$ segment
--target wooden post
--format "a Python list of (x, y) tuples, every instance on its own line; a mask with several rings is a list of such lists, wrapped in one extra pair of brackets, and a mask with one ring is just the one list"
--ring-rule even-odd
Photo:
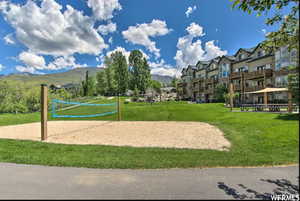
[(292, 94), (289, 90), (288, 92), (288, 112), (291, 113), (292, 113)]
[(263, 112), (266, 108), (267, 109), (268, 100), (268, 96), (267, 92), (264, 92), (264, 103)]
[(118, 121), (121, 121), (121, 114), (120, 111), (121, 113), (120, 104), (120, 97), (118, 93), (117, 107), (118, 113)]
[(47, 101), (48, 97), (48, 89), (46, 84), (42, 84), (41, 87), (41, 139), (42, 141), (47, 139), (47, 125), (48, 109), (48, 105)]
[(230, 102), (231, 112), (233, 109), (233, 85), (234, 84), (230, 83)]

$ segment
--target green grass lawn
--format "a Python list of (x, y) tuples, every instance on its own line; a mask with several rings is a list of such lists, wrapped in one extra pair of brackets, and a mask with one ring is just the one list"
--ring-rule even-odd
[[(206, 122), (216, 126), (224, 132), (226, 138), (231, 142), (232, 146), (228, 152), (209, 150), (202, 150), (159, 148), (141, 148), (125, 147), (90, 145), (66, 145), (27, 141), (23, 141), (0, 139), (0, 162), (8, 162), (30, 164), (37, 164), (55, 166), (66, 166), (100, 168), (174, 168), (201, 167), (232, 166), (247, 166), (276, 165), (298, 163), (299, 159), (299, 120), (298, 115), (294, 114), (248, 113), (232, 112), (228, 108), (224, 108), (223, 104), (188, 104), (184, 102), (167, 102), (165, 103), (156, 103), (152, 105), (145, 103), (136, 103), (122, 104), (122, 120), (131, 121), (195, 121)], [(0, 115), (0, 126), (34, 122), (39, 121), (39, 113), (33, 113), (31, 114), (4, 114)], [(79, 108), (63, 111), (59, 114), (89, 114), (103, 111), (93, 107)], [(102, 117), (83, 119), (85, 120), (117, 120), (117, 115)]]

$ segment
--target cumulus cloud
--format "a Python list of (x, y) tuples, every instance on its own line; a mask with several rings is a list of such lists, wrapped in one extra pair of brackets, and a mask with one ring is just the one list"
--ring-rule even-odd
[(15, 44), (15, 41), (13, 37), (13, 34), (9, 34), (7, 35), (3, 38), (6, 44)]
[(190, 14), (192, 14), (197, 8), (197, 6), (192, 6), (194, 7), (188, 7), (187, 11), (185, 13), (187, 18), (189, 18)]
[(87, 5), (92, 9), (94, 17), (98, 20), (108, 20), (113, 18), (113, 12), (116, 11), (123, 9), (118, 0), (88, 0)]
[(117, 30), (117, 26), (116, 23), (113, 23), (111, 22), (106, 25), (100, 25), (97, 29), (98, 32), (104, 35), (108, 35), (107, 34), (115, 32)]
[(194, 23), (189, 24), (191, 25), (187, 27), (186, 30), (189, 34), (190, 35), (194, 37), (198, 37), (203, 36), (206, 34), (204, 33), (203, 32), (203, 27), (202, 27), (199, 25), (193, 22)]
[(204, 35), (202, 26), (192, 23), (187, 29), (188, 35), (181, 37), (178, 39), (176, 56), (174, 58), (176, 61), (176, 65), (181, 69), (189, 65), (194, 65), (200, 60), (209, 60), (218, 56), (226, 55), (228, 51), (224, 51), (214, 44), (214, 40), (206, 42), (203, 49), (202, 45), (202, 41), (198, 38), (195, 42), (194, 40), (196, 37), (200, 37)]
[(44, 74), (40, 72), (35, 69), (36, 68), (25, 66), (27, 67), (23, 66), (16, 66), (16, 70), (23, 73), (39, 74)]
[(134, 44), (142, 45), (146, 47), (150, 52), (155, 54), (156, 57), (160, 57), (160, 50), (156, 47), (156, 43), (149, 38), (151, 37), (162, 36), (168, 34), (171, 30), (172, 29), (168, 29), (166, 22), (164, 21), (154, 19), (151, 23), (146, 24), (148, 23), (139, 24), (135, 26), (130, 26), (127, 30), (122, 32), (122, 34), (126, 41), (128, 41)]
[(174, 76), (178, 77), (180, 75), (180, 71), (172, 66), (168, 64), (167, 65), (163, 59), (162, 59), (158, 62), (148, 62), (151, 70), (151, 74), (155, 74), (165, 76), (169, 76), (174, 77)]
[(21, 52), (23, 53), (19, 54), (19, 60), (25, 64), (27, 66), (35, 69), (42, 70), (46, 68), (46, 64), (43, 56), (35, 55), (34, 53), (28, 52)]
[(53, 0), (42, 0), (39, 7), (35, 1), (29, 0), (25, 5), (9, 3), (5, 1), (0, 3), (0, 10), (4, 15), (6, 19), (16, 31), (15, 32), (16, 38), (32, 52), (39, 54), (58, 56), (66, 56), (74, 54), (74, 53), (98, 55), (104, 49), (108, 47), (105, 43), (103, 39), (93, 27), (95, 23), (91, 17), (85, 16), (82, 12), (75, 9), (69, 5), (66, 6), (66, 10), (62, 12), (62, 6)]
[(56, 70), (68, 68), (76, 68), (87, 67), (87, 64), (78, 64), (76, 63), (76, 59), (72, 56), (69, 56), (65, 57), (58, 57), (53, 60), (55, 61), (50, 62), (47, 67), (48, 70)]
[(74, 68), (87, 67), (87, 64), (78, 64), (76, 63), (76, 59), (72, 56), (66, 56), (64, 57), (62, 56), (54, 58), (54, 60), (47, 65), (43, 56), (37, 55), (31, 52), (23, 52), (19, 54), (18, 59), (21, 62), (26, 66), (17, 66), (16, 69), (21, 72), (35, 73), (40, 73), (41, 70), (56, 70), (70, 68)]

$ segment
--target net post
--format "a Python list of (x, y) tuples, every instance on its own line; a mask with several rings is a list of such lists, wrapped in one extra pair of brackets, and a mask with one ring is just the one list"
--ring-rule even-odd
[(121, 113), (120, 104), (120, 97), (118, 93), (117, 105), (118, 115), (118, 121), (121, 121), (121, 114), (120, 111)]
[(47, 125), (48, 109), (48, 105), (47, 101), (48, 97), (48, 89), (46, 84), (42, 84), (41, 87), (41, 139), (42, 141), (47, 139)]

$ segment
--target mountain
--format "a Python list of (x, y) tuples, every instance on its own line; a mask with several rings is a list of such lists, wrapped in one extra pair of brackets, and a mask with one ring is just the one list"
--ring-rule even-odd
[[(89, 71), (89, 75), (92, 76), (96, 76), (96, 73), (104, 69), (102, 68), (91, 67), (87, 67), (85, 68), (78, 68), (67, 71), (66, 72), (49, 74), (41, 75), (27, 73), (11, 74), (4, 76), (0, 76), (0, 80), (5, 80), (22, 82), (27, 85), (39, 85), (43, 83), (47, 84), (51, 84), (62, 85), (70, 83), (79, 83), (85, 79), (85, 75), (86, 71)], [(156, 80), (162, 83), (167, 83), (165, 84), (171, 83), (172, 77), (166, 76), (156, 75), (152, 75), (152, 79)]]
[(152, 74), (152, 79), (160, 82), (164, 84), (170, 84), (173, 78), (174, 77), (168, 76), (161, 76), (163, 75)]

